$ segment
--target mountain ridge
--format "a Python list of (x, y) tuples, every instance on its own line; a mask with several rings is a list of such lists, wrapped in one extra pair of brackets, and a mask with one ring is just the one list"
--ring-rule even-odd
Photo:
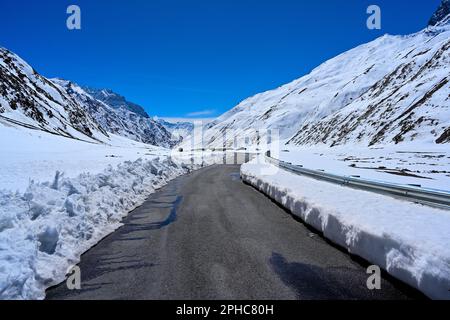
[(343, 53), (325, 62), (306, 75), (278, 88), (261, 93), (246, 99), (207, 126), (201, 136), (192, 136), (183, 143), (184, 146), (220, 148), (244, 147), (260, 142), (268, 132), (279, 132), (279, 140), (296, 145), (324, 144), (331, 146), (354, 143), (369, 146), (380, 144), (396, 144), (408, 142), (421, 142), (433, 144), (449, 142), (448, 135), (450, 124), (450, 103), (448, 95), (450, 67), (449, 54), (450, 25), (445, 17), (436, 24), (411, 35), (399, 36), (386, 35)]
[(105, 103), (113, 108), (118, 109), (123, 107), (145, 118), (150, 118), (150, 117), (143, 107), (135, 103), (129, 101), (123, 96), (117, 93), (110, 89), (104, 89), (106, 88), (98, 89), (87, 86), (79, 86), (86, 92), (96, 99)]
[(45, 131), (54, 134), (61, 135), (65, 137), (98, 142), (108, 138), (107, 132), (80, 106), (58, 86), (51, 81), (40, 75), (20, 57), (5, 48), (0, 48), (0, 115), (2, 120), (12, 125), (21, 125), (32, 129)]
[(170, 148), (180, 141), (176, 138), (160, 124), (151, 119), (142, 107), (127, 101), (124, 97), (111, 92), (115, 100), (108, 100), (116, 103), (113, 107), (93, 97), (82, 88), (73, 82), (61, 79), (48, 79), (39, 74), (26, 62), (17, 55), (5, 48), (0, 48), (0, 120), (2, 125), (25, 127), (29, 129), (40, 130), (69, 138), (98, 143), (109, 143), (110, 138), (109, 134), (116, 134), (140, 142)]
[[(85, 108), (85, 109), (106, 131), (129, 139), (147, 144), (155, 145), (169, 148), (174, 146), (178, 141), (162, 126), (158, 123), (154, 121), (149, 117), (145, 117), (133, 111), (129, 104), (118, 104), (113, 107), (108, 103), (102, 101), (96, 98), (84, 90), (84, 88), (71, 81), (59, 79), (54, 79), (53, 82), (63, 87), (70, 96)], [(115, 94), (125, 101), (124, 97)]]
[(439, 24), (441, 24), (448, 23), (449, 19), (448, 20), (450, 13), (450, 0), (442, 0), (441, 4), (430, 19), (428, 25), (431, 26), (435, 26)]

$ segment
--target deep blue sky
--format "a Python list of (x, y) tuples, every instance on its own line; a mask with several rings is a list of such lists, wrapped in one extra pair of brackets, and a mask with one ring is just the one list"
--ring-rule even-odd
[[(282, 85), (305, 74), (324, 61), (355, 46), (369, 41), (385, 33), (396, 34), (413, 33), (425, 27), (440, 0), (218, 0), (57, 0), (0, 0), (0, 45), (17, 53), (45, 76), (66, 78), (85, 85), (109, 88), (144, 106), (149, 113), (169, 117), (187, 117), (198, 111), (201, 117), (216, 116), (226, 111), (248, 96)], [(69, 31), (66, 27), (66, 7), (71, 4), (80, 5), (82, 12), (82, 31)], [(366, 8), (371, 4), (378, 4), (382, 10), (382, 31), (375, 31), (366, 29)]]

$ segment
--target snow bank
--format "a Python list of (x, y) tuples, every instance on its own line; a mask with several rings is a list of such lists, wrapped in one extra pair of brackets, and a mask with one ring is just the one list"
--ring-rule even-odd
[(64, 280), (66, 272), (80, 260), (80, 255), (121, 225), (121, 220), (126, 214), (144, 201), (148, 195), (164, 185), (170, 180), (193, 169), (200, 168), (201, 164), (190, 163), (186, 165), (180, 160), (175, 160), (167, 156), (146, 160), (127, 161), (114, 168), (110, 166), (102, 172), (97, 174), (84, 173), (75, 178), (65, 178), (63, 173), (57, 172), (52, 182), (42, 183), (31, 182), (26, 192), (0, 191), (0, 299), (41, 299), (45, 297), (45, 289)]
[(438, 299), (450, 299), (450, 212), (400, 200), (381, 195), (335, 185), (286, 172), (266, 163), (262, 157), (240, 167), (243, 179), (282, 205), (305, 222), (323, 233), (326, 238), (345, 248), (351, 253), (359, 256), (381, 267), (395, 277), (418, 289), (431, 298)]

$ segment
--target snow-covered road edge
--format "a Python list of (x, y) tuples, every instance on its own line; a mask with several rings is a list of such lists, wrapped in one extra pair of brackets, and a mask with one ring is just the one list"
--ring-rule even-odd
[[(448, 248), (448, 232), (450, 225), (450, 214), (441, 210), (403, 202), (399, 200), (329, 184), (280, 170), (260, 158), (241, 166), (241, 176), (244, 181), (262, 192), (323, 234), (327, 239), (370, 262), (379, 266), (396, 278), (416, 288), (433, 299), (450, 299), (450, 254)], [(391, 226), (386, 226), (388, 217), (400, 219)], [(397, 224), (405, 228), (396, 232)], [(431, 222), (429, 226), (423, 224), (428, 218)], [(415, 215), (423, 216), (423, 220), (416, 219)], [(429, 229), (427, 233), (418, 228)], [(363, 212), (370, 215), (364, 217)]]
[(66, 178), (57, 172), (54, 181), (45, 183), (31, 183), (25, 194), (0, 190), (0, 299), (43, 299), (47, 288), (64, 281), (67, 271), (79, 262), (81, 255), (109, 234), (121, 226), (122, 219), (132, 210), (143, 203), (149, 195), (168, 183), (172, 179), (208, 164), (208, 158), (201, 164), (163, 156), (149, 160), (126, 161), (115, 168), (111, 166), (99, 174), (82, 174), (75, 178)]

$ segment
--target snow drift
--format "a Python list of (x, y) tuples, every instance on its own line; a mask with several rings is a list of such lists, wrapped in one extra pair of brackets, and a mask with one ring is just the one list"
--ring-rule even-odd
[(79, 262), (81, 254), (121, 225), (121, 219), (131, 210), (142, 203), (148, 195), (164, 185), (170, 180), (193, 169), (201, 167), (202, 163), (185, 165), (182, 160), (176, 160), (169, 157), (161, 157), (150, 160), (127, 161), (114, 168), (110, 166), (99, 174), (82, 174), (75, 178), (65, 178), (63, 172), (56, 172), (53, 182), (31, 183), (25, 192), (0, 191), (0, 299), (41, 299), (45, 297), (45, 289), (64, 280), (68, 268)]

